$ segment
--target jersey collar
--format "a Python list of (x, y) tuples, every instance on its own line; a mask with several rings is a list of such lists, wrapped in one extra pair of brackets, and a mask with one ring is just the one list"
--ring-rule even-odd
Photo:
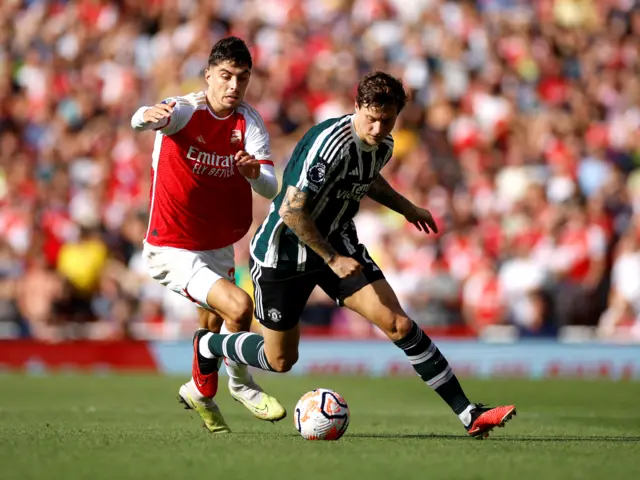
[(206, 92), (204, 89), (203, 92), (205, 95), (205, 102), (206, 108), (210, 115), (216, 119), (219, 120), (225, 120), (229, 118), (235, 113), (235, 109), (232, 110), (227, 116), (223, 117), (216, 115), (210, 107), (209, 102), (206, 96)]

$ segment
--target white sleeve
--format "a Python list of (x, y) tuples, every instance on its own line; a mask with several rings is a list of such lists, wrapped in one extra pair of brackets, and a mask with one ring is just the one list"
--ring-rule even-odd
[(138, 109), (131, 118), (131, 126), (137, 131), (143, 131), (150, 130), (159, 131), (166, 135), (172, 135), (181, 129), (187, 124), (193, 113), (194, 109), (188, 102), (178, 97), (164, 99), (161, 103), (165, 104), (176, 101), (173, 112), (171, 116), (158, 122), (145, 122), (143, 118), (144, 112), (150, 108), (149, 106), (144, 106)]
[(269, 199), (274, 198), (278, 191), (278, 183), (271, 158), (270, 140), (269, 135), (263, 120), (257, 111), (245, 103), (240, 111), (245, 115), (246, 121), (244, 148), (247, 153), (254, 156), (261, 163), (260, 174), (257, 179), (248, 179), (254, 191), (260, 195)]
[(278, 182), (272, 161), (262, 160), (260, 168), (260, 176), (256, 179), (247, 179), (256, 193), (268, 199), (274, 198), (278, 192)]
[(246, 116), (246, 127), (244, 147), (245, 151), (259, 160), (271, 160), (270, 138), (268, 132), (264, 123), (257, 111), (247, 105), (242, 111)]
[[(144, 131), (153, 128), (156, 124), (150, 123), (145, 122), (143, 116), (146, 111), (152, 107), (144, 106), (138, 109), (134, 114), (131, 119), (131, 125), (134, 130), (139, 131)], [(161, 124), (159, 121), (157, 125)]]

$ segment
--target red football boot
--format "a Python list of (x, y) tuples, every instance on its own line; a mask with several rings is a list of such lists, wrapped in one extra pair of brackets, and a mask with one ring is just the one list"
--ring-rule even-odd
[(476, 404), (476, 408), (471, 413), (472, 419), (470, 425), (466, 427), (468, 434), (474, 438), (483, 439), (488, 437), (490, 432), (496, 427), (504, 427), (505, 423), (517, 414), (515, 405), (493, 407), (493, 408), (487, 407), (481, 404)]
[[(209, 359), (205, 358), (199, 354), (198, 345), (201, 337), (210, 332), (205, 329), (199, 329), (194, 333), (193, 340), (193, 349), (192, 378), (199, 392), (205, 397), (212, 398), (216, 395), (218, 388), (218, 371), (220, 359)], [(202, 374), (201, 365), (210, 373)]]
[(193, 381), (184, 384), (179, 388), (178, 400), (187, 409), (196, 411), (200, 416), (204, 422), (204, 426), (212, 433), (228, 433), (230, 430), (213, 397), (217, 392), (219, 359), (208, 359), (200, 355), (198, 349), (199, 339), (209, 331), (201, 329), (195, 333), (193, 341), (194, 355), (192, 370)]

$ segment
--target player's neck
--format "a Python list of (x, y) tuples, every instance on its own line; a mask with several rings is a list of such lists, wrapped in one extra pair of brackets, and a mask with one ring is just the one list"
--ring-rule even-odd
[(357, 123), (354, 118), (352, 121), (353, 129), (356, 135), (360, 141), (364, 144), (365, 144), (363, 135), (359, 132), (358, 128)]
[(218, 103), (215, 99), (212, 99), (207, 93), (206, 98), (207, 104), (212, 113), (217, 117), (222, 118), (226, 117), (232, 113), (234, 109), (230, 108), (224, 107)]
[(378, 147), (375, 145), (370, 145), (364, 141), (364, 137), (358, 130), (357, 121), (356, 123), (355, 118), (352, 118), (351, 123), (353, 132), (359, 141), (360, 147), (361, 148), (365, 151), (370, 151), (375, 149)]

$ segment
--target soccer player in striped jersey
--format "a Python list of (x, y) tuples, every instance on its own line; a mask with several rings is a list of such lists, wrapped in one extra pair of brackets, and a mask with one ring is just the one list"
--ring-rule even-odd
[[(151, 276), (165, 286), (197, 304), (201, 326), (216, 331), (235, 332), (248, 331), (252, 321), (252, 301), (248, 294), (235, 285), (234, 244), (247, 233), (252, 222), (252, 189), (265, 198), (274, 198), (278, 188), (271, 158), (269, 135), (259, 113), (242, 101), (251, 75), (252, 59), (246, 44), (239, 38), (227, 37), (213, 45), (205, 72), (206, 90), (169, 99), (152, 107), (141, 107), (132, 117), (132, 127), (139, 131), (156, 130), (156, 138), (153, 152), (150, 218), (143, 251)], [(194, 349), (193, 378), (179, 388), (178, 400), (187, 407), (197, 411), (210, 431), (216, 433), (229, 432), (228, 427), (214, 399), (218, 385), (218, 369), (201, 374)], [(257, 385), (245, 365), (228, 360), (229, 392), (258, 418), (272, 421), (284, 418), (285, 409)]]
[(471, 436), (485, 438), (495, 426), (501, 426), (516, 413), (514, 405), (491, 408), (470, 402), (447, 361), (433, 342), (403, 310), (381, 270), (370, 257), (365, 246), (359, 243), (353, 220), (365, 195), (402, 215), (423, 233), (437, 232), (437, 227), (429, 211), (415, 205), (391, 188), (380, 173), (393, 154), (393, 140), (390, 134), (407, 98), (400, 81), (383, 72), (376, 72), (366, 76), (358, 86), (354, 114), (328, 120), (310, 129), (296, 147), (284, 173), (283, 187), (272, 203), (269, 214), (254, 236), (251, 245), (251, 269), (255, 292), (255, 314), (262, 325), (263, 336), (250, 333), (222, 335), (200, 330), (195, 335), (200, 369), (213, 369), (218, 358), (225, 357), (269, 371), (287, 372), (298, 359), (299, 317), (313, 289), (318, 285), (339, 304), (357, 312), (377, 326), (402, 350), (421, 379), (439, 394), (459, 418)]

